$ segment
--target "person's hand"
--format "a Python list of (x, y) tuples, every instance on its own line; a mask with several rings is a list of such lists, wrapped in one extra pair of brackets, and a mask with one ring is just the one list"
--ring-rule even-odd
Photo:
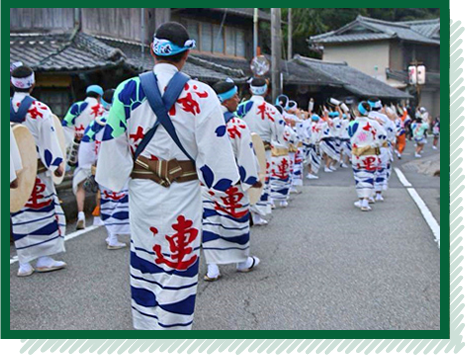
[(264, 185), (263, 184), (259, 179), (253, 186), (252, 184), (252, 188), (260, 188)]
[(13, 180), (10, 184), (10, 189), (14, 189), (18, 188), (19, 185), (18, 180), (19, 179), (17, 179)]
[(61, 165), (54, 171), (54, 175), (57, 177), (62, 177), (64, 173), (64, 170), (63, 165)]

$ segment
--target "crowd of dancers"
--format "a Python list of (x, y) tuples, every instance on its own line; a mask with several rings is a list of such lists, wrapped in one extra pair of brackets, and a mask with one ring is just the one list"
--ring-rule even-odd
[[(425, 133), (429, 126), (422, 118), (411, 119), (405, 107), (382, 104), (378, 98), (371, 98), (352, 107), (333, 99), (322, 105), (304, 110), (283, 94), (273, 104), (268, 102), (269, 84), (265, 78), (255, 77), (250, 80), (247, 100), (239, 97), (239, 89), (232, 80), (221, 80), (212, 87), (181, 73), (190, 51), (196, 45), (182, 25), (172, 22), (159, 26), (153, 40), (154, 70), (126, 80), (115, 89), (104, 90), (98, 85), (88, 86), (86, 99), (72, 105), (62, 122), (68, 141), (68, 165), (74, 166), (73, 190), (78, 204), (78, 229), (85, 229), (84, 201), (86, 192), (96, 193), (98, 197), (94, 223), (103, 224), (107, 230), (106, 247), (111, 250), (127, 247), (117, 238), (130, 233), (130, 283), (134, 329), (192, 329), (201, 246), (207, 267), (204, 281), (213, 282), (221, 278), (221, 264), (235, 264), (238, 272), (248, 273), (260, 265), (260, 259), (250, 253), (250, 232), (252, 226), (266, 226), (273, 210), (289, 207), (291, 193), (299, 193), (304, 179), (313, 180), (339, 169), (352, 167), (358, 199), (354, 205), (362, 211), (371, 211), (370, 205), (384, 200), (395, 154), (400, 158), (405, 146), (406, 126), (411, 127), (419, 156), (424, 145)], [(64, 174), (65, 153), (60, 149), (51, 110), (43, 103), (30, 96), (34, 87), (34, 72), (29, 67), (18, 64), (11, 72), (11, 81), (15, 92), (11, 100), (10, 121), (27, 126), (34, 138), (40, 167), (32, 194), (24, 207), (11, 215), (13, 236), (19, 260), (18, 276), (63, 269), (67, 264), (51, 257), (64, 251), (65, 221), (52, 178)], [(10, 146), (10, 185), (14, 189), (16, 176), (22, 168), (12, 135)], [(264, 168), (260, 167), (254, 136), (259, 136), (263, 146)], [(259, 200), (250, 204), (250, 189), (261, 189)], [(30, 264), (37, 259), (35, 267)]]

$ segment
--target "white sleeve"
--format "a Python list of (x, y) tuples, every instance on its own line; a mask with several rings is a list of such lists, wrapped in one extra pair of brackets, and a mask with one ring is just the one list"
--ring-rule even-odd
[(235, 135), (232, 139), (236, 148), (236, 158), (243, 190), (246, 191), (259, 180), (257, 165), (258, 161), (254, 153), (250, 130), (244, 122), (234, 119), (234, 125), (239, 133)]
[(43, 118), (39, 122), (39, 132), (38, 132), (40, 144), (39, 145), (39, 151), (40, 157), (43, 163), (47, 169), (53, 172), (60, 166), (64, 159), (63, 154), (56, 131), (53, 117), (51, 111), (47, 110), (47, 111)]
[(227, 135), (224, 119), (220, 103), (216, 95), (210, 95), (209, 100), (209, 106), (212, 108), (207, 112), (204, 111), (196, 117), (195, 128), (195, 134), (198, 151), (196, 163), (200, 181), (208, 188), (223, 191), (227, 190), (230, 186), (235, 185), (239, 179), (239, 177), (231, 143)]

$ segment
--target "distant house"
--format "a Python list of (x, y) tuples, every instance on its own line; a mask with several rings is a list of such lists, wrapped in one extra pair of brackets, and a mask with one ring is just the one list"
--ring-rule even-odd
[(389, 22), (358, 16), (356, 20), (337, 30), (311, 37), (308, 39), (313, 45), (323, 46), (323, 61), (342, 61), (368, 75), (385, 82), (391, 86), (406, 91), (416, 97), (416, 89), (408, 84), (407, 68), (413, 63), (420, 63), (426, 66), (426, 85), (422, 86), (420, 102), (421, 106), (425, 106), (432, 115), (439, 115), (440, 109), (439, 91), (440, 87), (440, 19), (399, 22)]

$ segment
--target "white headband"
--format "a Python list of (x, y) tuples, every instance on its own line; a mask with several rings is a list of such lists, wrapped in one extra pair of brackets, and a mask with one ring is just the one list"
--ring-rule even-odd
[(12, 76), (11, 78), (11, 82), (14, 87), (21, 89), (28, 89), (32, 87), (35, 82), (35, 78), (34, 71), (30, 76), (23, 78), (17, 78)]
[(254, 86), (250, 85), (250, 89), (253, 94), (256, 95), (263, 95), (267, 93), (268, 87), (266, 83), (264, 86)]

